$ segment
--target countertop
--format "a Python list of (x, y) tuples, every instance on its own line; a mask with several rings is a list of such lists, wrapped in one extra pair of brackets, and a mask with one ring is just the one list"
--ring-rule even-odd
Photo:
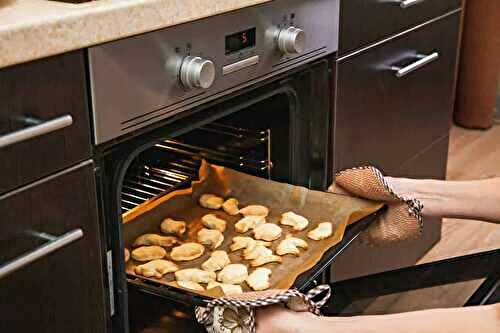
[(203, 18), (258, 4), (268, 2), (273, 0), (101, 0), (78, 4), (44, 0), (0, 0), (0, 68), (98, 44)]

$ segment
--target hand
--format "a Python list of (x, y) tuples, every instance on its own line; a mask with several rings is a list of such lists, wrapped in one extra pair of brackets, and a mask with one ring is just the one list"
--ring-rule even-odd
[[(287, 309), (284, 306), (276, 305), (274, 306), (270, 306), (257, 310), (256, 317), (257, 333), (295, 333), (312, 332), (315, 325), (318, 320), (318, 317), (311, 313), (307, 312), (297, 312)], [(305, 329), (306, 326), (310, 329)]]

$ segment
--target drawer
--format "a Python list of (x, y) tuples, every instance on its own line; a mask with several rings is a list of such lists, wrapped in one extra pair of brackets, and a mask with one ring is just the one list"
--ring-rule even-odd
[(336, 101), (334, 132), (334, 166), (336, 170), (367, 164), (376, 165), (389, 174), (397, 174), (404, 163), (440, 138), (448, 134), (452, 116), (455, 70), (460, 16), (454, 14), (366, 51), (338, 61)]
[(85, 70), (83, 50), (0, 70), (0, 99), (3, 103), (0, 107), (0, 164), (0, 193), (4, 193), (12, 189), (48, 175), (90, 157), (91, 152), (89, 116), (86, 100)]
[(339, 54), (345, 54), (408, 29), (461, 7), (461, 0), (342, 0), (341, 5), (339, 46)]
[[(105, 332), (105, 315), (103, 277), (97, 213), (95, 183), (92, 163), (86, 162), (53, 177), (6, 194), (0, 197), (0, 209), (2, 216), (0, 227), (0, 326), (2, 332)], [(15, 266), (21, 263), (26, 263), (28, 254), (38, 259), (20, 267)]]

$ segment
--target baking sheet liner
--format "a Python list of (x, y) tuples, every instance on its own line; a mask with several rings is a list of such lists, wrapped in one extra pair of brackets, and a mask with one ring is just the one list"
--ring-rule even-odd
[[(188, 230), (181, 241), (196, 241), (197, 232), (202, 228), (201, 217), (208, 213), (213, 213), (228, 221), (223, 244), (216, 250), (227, 250), (232, 263), (245, 263), (248, 267), (250, 263), (242, 258), (242, 251), (230, 252), (229, 247), (234, 236), (252, 236), (251, 231), (241, 234), (235, 231), (234, 225), (242, 216), (231, 216), (220, 210), (209, 210), (198, 205), (198, 198), (205, 193), (212, 193), (226, 198), (233, 197), (238, 199), (241, 207), (251, 204), (260, 204), (269, 207), (270, 211), (267, 222), (278, 224), (282, 213), (292, 211), (307, 218), (310, 222), (305, 231), (296, 232), (290, 227), (281, 225), (283, 232), (281, 238), (273, 242), (272, 247), (274, 251), (280, 241), (288, 234), (305, 239), (309, 245), (309, 249), (304, 251), (297, 257), (289, 255), (283, 256), (282, 264), (270, 264), (263, 266), (272, 269), (273, 273), (270, 278), (271, 288), (278, 289), (287, 289), (291, 287), (298, 276), (313, 267), (327, 250), (341, 241), (347, 226), (379, 210), (384, 204), (352, 197), (312, 190), (302, 187), (268, 180), (243, 173), (227, 168), (203, 162), (199, 171), (199, 180), (193, 181), (191, 188), (174, 191), (164, 196), (148, 202), (133, 210), (123, 216), (124, 245), (129, 249), (136, 238), (145, 233), (160, 233), (160, 222), (167, 217), (187, 221)], [(325, 240), (315, 241), (307, 238), (306, 234), (322, 222), (333, 222), (334, 234)], [(186, 262), (177, 262), (180, 268), (200, 267), (203, 262), (208, 259), (211, 252), (207, 247), (205, 253), (198, 259)], [(149, 279), (170, 286), (176, 286), (173, 274), (168, 274), (160, 279), (153, 278)], [(141, 263), (130, 259), (126, 266), (127, 273), (148, 280), (148, 279), (135, 274), (134, 267)], [(222, 296), (220, 289), (216, 288), (205, 292), (188, 291), (210, 297)], [(249, 287), (243, 282), (243, 290), (250, 291)], [(254, 269), (249, 266), (249, 273)]]

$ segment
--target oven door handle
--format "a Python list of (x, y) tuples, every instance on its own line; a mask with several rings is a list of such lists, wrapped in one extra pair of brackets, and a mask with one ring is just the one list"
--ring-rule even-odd
[(0, 137), (0, 149), (11, 145), (43, 135), (50, 133), (55, 131), (69, 126), (73, 124), (73, 119), (71, 115), (64, 115), (44, 122), (38, 121), (34, 123), (40, 122), (33, 126), (28, 127), (14, 132)]
[(420, 3), (426, 0), (401, 0), (399, 3), (401, 8), (405, 9)]
[(415, 56), (418, 60), (404, 67), (394, 66), (391, 67), (391, 70), (394, 71), (397, 78), (401, 78), (409, 74), (414, 71), (423, 67), (435, 61), (439, 58), (439, 53), (437, 52), (433, 52), (432, 54), (426, 55), (417, 54)]
[(49, 234), (36, 232), (30, 232), (30, 234), (40, 239), (48, 240), (48, 242), (41, 246), (14, 259), (0, 266), (0, 279), (1, 279), (30, 264), (70, 244), (83, 237), (83, 233), (82, 229), (76, 229), (59, 236), (54, 236)]

